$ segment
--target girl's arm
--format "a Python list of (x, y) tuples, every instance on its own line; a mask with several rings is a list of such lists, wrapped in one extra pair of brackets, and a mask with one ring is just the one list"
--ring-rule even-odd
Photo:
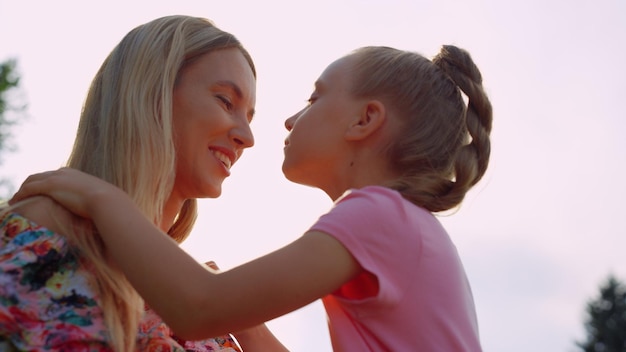
[[(123, 191), (104, 181), (73, 169), (64, 168), (60, 170), (29, 176), (10, 203), (29, 196), (43, 194), (50, 196), (76, 214), (93, 220), (113, 257), (133, 285), (147, 302), (180, 337), (186, 339), (200, 339), (246, 329), (298, 309), (335, 290), (358, 274), (362, 269), (342, 244), (330, 236), (320, 232), (308, 232), (292, 243), (272, 253), (230, 270), (220, 273), (197, 262), (180, 248), (173, 240), (145, 218), (129, 197)], [(270, 231), (261, 236), (272, 236)]]
[[(276, 352), (290, 352), (276, 337), (265, 324), (261, 324), (242, 331), (237, 332), (233, 334), (241, 348), (245, 352), (263, 352), (267, 351)], [(219, 271), (220, 269), (214, 261), (210, 261), (205, 264), (210, 268)]]
[(233, 333), (234, 336), (244, 352), (263, 352), (267, 351), (276, 352), (290, 352), (276, 337), (265, 324), (261, 324), (252, 328), (247, 329), (241, 332)]

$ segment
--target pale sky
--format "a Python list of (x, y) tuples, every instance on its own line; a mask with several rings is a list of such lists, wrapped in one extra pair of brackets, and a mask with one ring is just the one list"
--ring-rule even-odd
[[(393, 0), (289, 2), (271, 1), (109, 1), (105, 2), (0, 0), (0, 61), (17, 58), (23, 98), (28, 102), (28, 119), (13, 129), (17, 151), (4, 155), (0, 173), (18, 185), (28, 174), (61, 167), (69, 154), (88, 85), (107, 54), (133, 27), (163, 15), (182, 14), (210, 18), (221, 28), (235, 34), (251, 52), (258, 69), (257, 114), (252, 126), (257, 142), (233, 168), (220, 199), (202, 200), (197, 226), (183, 247), (200, 261), (214, 260), (225, 270), (285, 245), (302, 234), (332, 204), (323, 192), (287, 182), (280, 171), (285, 130), (282, 122), (305, 105), (315, 79), (330, 62), (361, 45), (386, 45), (434, 56), (442, 44), (453, 44), (468, 50), (483, 73), (484, 84), (494, 106), (491, 167), (457, 213), (441, 218), (460, 252), (474, 293), (483, 348), (488, 352), (576, 351), (574, 341), (584, 338), (585, 303), (596, 295), (609, 272), (626, 282), (626, 226), (622, 220), (626, 187), (621, 177), (626, 170), (626, 114), (623, 107), (626, 77), (626, 3), (622, 1), (537, 0), (510, 2), (493, 0), (475, 1), (401, 1)], [(292, 351), (331, 351), (323, 308), (319, 302), (268, 323), (274, 332)]]

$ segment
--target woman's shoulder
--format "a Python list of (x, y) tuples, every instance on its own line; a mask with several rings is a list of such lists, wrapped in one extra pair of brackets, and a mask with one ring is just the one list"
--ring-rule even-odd
[(63, 234), (65, 228), (73, 222), (74, 215), (52, 199), (44, 196), (38, 196), (27, 200), (20, 204), (18, 204), (10, 211), (14, 219), (19, 219), (27, 221), (30, 227), (44, 228), (52, 232), (59, 234)]
[(49, 350), (58, 347), (72, 346), (72, 350), (108, 351), (111, 349), (103, 347), (106, 337), (97, 287), (92, 280), (92, 273), (88, 267), (83, 265), (77, 252), (73, 251), (66, 236), (55, 232), (60, 228), (56, 222), (70, 221), (69, 214), (49, 199), (44, 197), (38, 197), (17, 205), (3, 209), (0, 218), (0, 263), (1, 289), (0, 310), (6, 313), (4, 317), (0, 317), (0, 335), (4, 331), (16, 332), (6, 336), (5, 346), (0, 342), (0, 350), (10, 344), (33, 350)]
[[(41, 199), (29, 199), (26, 203), (0, 209), (0, 262), (6, 265), (8, 261), (15, 260), (15, 256), (23, 256), (29, 253), (43, 254), (51, 251), (59, 254), (67, 252), (69, 243), (67, 238), (63, 233), (62, 228), (70, 229), (71, 221), (71, 214), (45, 197), (37, 197)], [(17, 265), (23, 261), (28, 262), (32, 259), (24, 258), (13, 263)]]

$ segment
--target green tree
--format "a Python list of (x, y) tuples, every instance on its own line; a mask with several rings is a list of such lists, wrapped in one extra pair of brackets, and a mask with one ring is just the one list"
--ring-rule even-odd
[[(0, 63), (0, 154), (5, 152), (14, 150), (13, 146), (10, 141), (12, 136), (10, 129), (18, 120), (15, 114), (21, 112), (26, 108), (25, 104), (21, 105), (14, 103), (19, 97), (11, 94), (16, 92), (19, 85), (20, 78), (16, 70), (16, 60), (10, 59)], [(12, 192), (13, 187), (10, 181), (5, 178), (0, 178), (0, 198), (4, 198)], [(0, 164), (2, 160), (0, 156)]]
[(585, 325), (587, 336), (586, 341), (576, 343), (584, 352), (626, 352), (626, 287), (611, 274), (600, 288), (600, 295), (587, 303), (586, 310), (588, 316)]

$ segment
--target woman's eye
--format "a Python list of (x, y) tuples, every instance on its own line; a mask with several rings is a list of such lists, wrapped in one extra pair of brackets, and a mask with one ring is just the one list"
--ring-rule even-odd
[(311, 96), (307, 101), (308, 105), (310, 105), (314, 103), (317, 99), (317, 97)]
[(225, 105), (228, 110), (230, 110), (233, 108), (233, 104), (232, 103), (227, 97), (220, 95), (218, 95), (217, 98)]

